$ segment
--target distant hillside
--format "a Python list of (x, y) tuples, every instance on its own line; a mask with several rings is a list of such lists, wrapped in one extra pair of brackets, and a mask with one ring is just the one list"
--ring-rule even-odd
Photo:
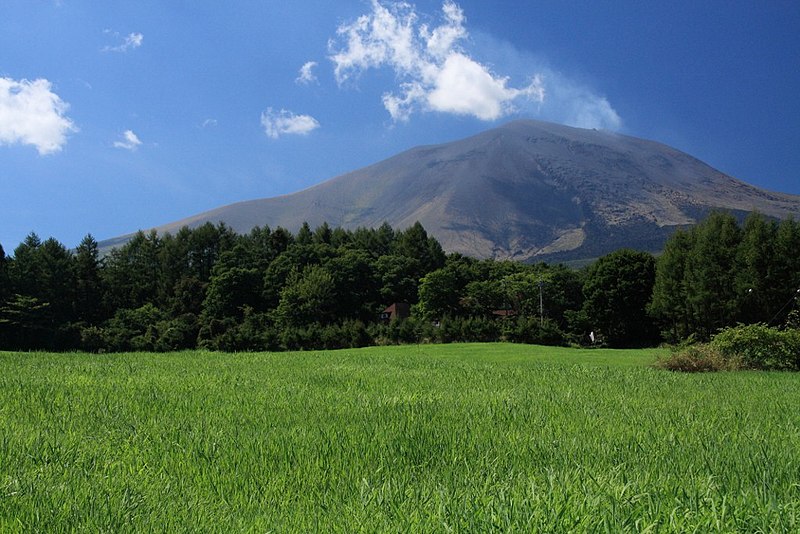
[[(224, 222), (242, 234), (255, 226), (284, 227), (295, 232), (306, 220), (313, 227), (322, 223), (349, 228), (378, 226), (384, 222), (403, 229), (418, 221), (450, 251), (477, 257), (511, 258), (521, 260), (574, 260), (595, 257), (624, 246), (657, 252), (676, 227), (693, 224), (713, 209), (725, 209), (741, 215), (755, 210), (775, 218), (800, 217), (800, 196), (765, 191), (723, 174), (691, 156), (660, 143), (604, 131), (580, 129), (536, 121), (517, 121), (456, 142), (414, 148), (391, 158), (290, 195), (235, 203), (156, 228), (160, 232), (175, 232), (184, 225), (195, 227), (207, 222)], [(107, 247), (127, 240), (125, 236), (100, 244)]]

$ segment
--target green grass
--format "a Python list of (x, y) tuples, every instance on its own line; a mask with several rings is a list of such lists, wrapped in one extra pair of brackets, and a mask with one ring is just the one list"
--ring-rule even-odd
[(573, 350), (501, 344), (393, 347), (330, 352), (235, 354), (202, 353), (97, 355), (0, 352), (0, 532), (128, 531), (301, 532), (469, 532), (492, 531), (543, 532), (800, 532), (800, 375), (750, 372), (683, 375), (650, 368), (660, 351)]

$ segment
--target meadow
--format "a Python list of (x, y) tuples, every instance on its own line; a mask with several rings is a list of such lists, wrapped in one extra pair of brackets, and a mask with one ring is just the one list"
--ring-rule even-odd
[(507, 344), (455, 344), (373, 348), (322, 352), (228, 354), (210, 352), (94, 354), (0, 353), (0, 532), (131, 532), (135, 531), (320, 532), (800, 532), (800, 374), (761, 372), (678, 374), (650, 367), (662, 351), (582, 350)]

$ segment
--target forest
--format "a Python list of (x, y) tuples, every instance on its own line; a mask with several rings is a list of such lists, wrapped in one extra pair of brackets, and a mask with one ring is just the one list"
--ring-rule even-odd
[(199, 348), (224, 351), (331, 349), (387, 344), (499, 340), (550, 345), (599, 345), (613, 347), (641, 347), (692, 340), (703, 341), (730, 325), (759, 323), (774, 327), (798, 326), (797, 300), (800, 295), (800, 223), (791, 219), (778, 222), (756, 213), (741, 222), (729, 214), (717, 211), (692, 228), (676, 231), (658, 256), (625, 248), (606, 255), (584, 268), (469, 258), (458, 254), (446, 254), (420, 223), (399, 231), (386, 224), (376, 229), (347, 230), (323, 225), (313, 229), (306, 223), (295, 235), (282, 228), (257, 228), (242, 236), (222, 224), (180, 229), (175, 235), (140, 232), (120, 247), (103, 254), (90, 234), (72, 251), (51, 237), (43, 241), (33, 232), (7, 256), (0, 245), (0, 350), (165, 351)]

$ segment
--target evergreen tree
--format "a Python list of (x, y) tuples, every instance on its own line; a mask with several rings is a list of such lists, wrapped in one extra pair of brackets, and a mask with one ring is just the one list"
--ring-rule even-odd
[(8, 268), (7, 264), (8, 262), (2, 245), (0, 243), (0, 306), (2, 304), (11, 292), (10, 280), (8, 276)]
[(735, 278), (736, 255), (741, 239), (741, 231), (735, 218), (729, 214), (715, 212), (693, 229), (693, 247), (687, 258), (685, 282), (690, 323), (690, 329), (703, 339), (707, 339), (720, 329), (734, 324), (737, 316), (739, 300)]
[(314, 243), (319, 244), (323, 244), (330, 245), (332, 241), (332, 231), (330, 227), (327, 222), (325, 222), (315, 229), (312, 239)]
[(678, 230), (666, 243), (663, 252), (657, 261), (655, 280), (652, 299), (648, 311), (664, 328), (664, 337), (672, 343), (676, 343), (690, 335), (691, 316), (688, 306), (688, 295), (686, 283), (686, 270), (688, 258), (692, 250), (694, 233)]
[(6, 349), (10, 348), (9, 332), (10, 326), (3, 322), (2, 310), (5, 306), (7, 301), (11, 294), (11, 286), (8, 274), (8, 262), (2, 245), (0, 245), (0, 350)]
[(287, 250), (290, 245), (294, 243), (294, 238), (290, 232), (284, 228), (278, 226), (272, 233), (270, 237), (272, 250), (276, 256)]
[(585, 298), (584, 310), (590, 322), (611, 346), (645, 346), (657, 340), (657, 333), (652, 322), (646, 313), (646, 309), (652, 294), (655, 277), (655, 259), (648, 253), (626, 249), (622, 249), (602, 257), (589, 268), (583, 290)]
[(72, 255), (62, 244), (51, 237), (43, 242), (32, 232), (15, 250), (9, 271), (13, 294), (1, 314), (5, 314), (2, 320), (8, 324), (14, 325), (22, 348), (69, 348), (75, 345), (75, 341), (71, 340), (68, 326), (74, 319), (73, 308), (75, 281), (72, 266)]
[(420, 278), (426, 274), (443, 267), (445, 263), (446, 257), (438, 241), (428, 235), (421, 223), (417, 222), (413, 226), (402, 232), (398, 233), (394, 242), (393, 252), (395, 254), (417, 259), (420, 265), (420, 272), (417, 273), (417, 278)]
[(417, 302), (419, 281), (418, 274), (421, 270), (419, 260), (405, 256), (397, 255), (382, 255), (374, 261), (373, 267), (380, 286), (381, 303), (385, 305), (396, 303), (406, 303), (413, 304)]
[(99, 257), (98, 244), (91, 234), (87, 234), (76, 249), (74, 260), (75, 284), (75, 319), (90, 325), (98, 325), (105, 316), (103, 307), (104, 293), (101, 273), (102, 265)]
[(735, 288), (737, 298), (738, 320), (745, 323), (768, 322), (779, 304), (780, 298), (776, 293), (780, 293), (774, 281), (776, 224), (766, 220), (761, 214), (753, 213), (745, 220), (735, 260), (734, 272)]
[(380, 293), (379, 282), (368, 253), (361, 250), (344, 249), (339, 251), (337, 255), (326, 262), (324, 266), (331, 273), (334, 283), (335, 300), (336, 304), (334, 312), (336, 321), (343, 321), (347, 319), (359, 319), (363, 321), (373, 321), (379, 311)]
[(14, 293), (29, 295), (37, 294), (39, 290), (39, 284), (43, 276), (42, 267), (42, 263), (40, 260), (40, 251), (42, 244), (41, 240), (36, 233), (32, 232), (18, 245), (13, 254), (13, 260), (9, 266), (9, 273), (11, 285)]
[(234, 248), (241, 247), (247, 251), (247, 256), (240, 254), (242, 261), (246, 261), (254, 268), (263, 272), (268, 266), (279, 254), (285, 250), (285, 246), (280, 249), (276, 249), (276, 243), (273, 234), (269, 226), (254, 228), (249, 234), (238, 241)]
[(313, 243), (313, 235), (310, 227), (307, 221), (303, 223), (296, 236), (295, 240), (297, 244), (304, 245), (309, 245)]
[(136, 309), (148, 303), (159, 304), (159, 295), (163, 295), (164, 284), (162, 278), (162, 259), (160, 253), (162, 245), (162, 241), (155, 231), (145, 234), (140, 230), (133, 238), (120, 248), (115, 249), (107, 256), (105, 266), (103, 270), (104, 282), (108, 289), (106, 296), (109, 309), (116, 310), (124, 308), (131, 309)]
[(785, 324), (787, 317), (792, 310), (792, 306), (786, 306), (792, 297), (797, 296), (797, 292), (800, 288), (800, 222), (791, 218), (781, 222), (778, 226), (775, 236), (772, 278), (772, 282), (776, 290), (774, 298), (778, 300), (773, 302), (768, 321), (773, 325)]

